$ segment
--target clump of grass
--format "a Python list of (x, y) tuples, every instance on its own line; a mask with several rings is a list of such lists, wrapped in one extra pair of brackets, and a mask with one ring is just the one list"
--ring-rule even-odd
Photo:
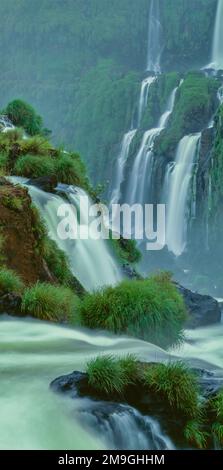
[(22, 304), (21, 308), (23, 312), (39, 319), (53, 321), (75, 321), (77, 318), (77, 311), (79, 300), (77, 296), (69, 288), (61, 286), (56, 286), (46, 283), (37, 282), (33, 287), (25, 289), (22, 300)]
[(212, 430), (213, 436), (217, 438), (221, 445), (223, 445), (223, 424), (218, 422), (217, 422), (212, 425)]
[(62, 183), (71, 184), (83, 187), (88, 187), (88, 181), (86, 175), (86, 169), (84, 164), (81, 160), (80, 156), (77, 154), (66, 154), (62, 153), (60, 157), (55, 162), (56, 166), (56, 170), (57, 180)]
[(209, 434), (202, 429), (202, 425), (199, 421), (193, 420), (187, 423), (184, 429), (184, 435), (187, 441), (193, 445), (200, 449), (205, 449), (207, 446), (207, 441), (209, 437)]
[(221, 390), (220, 390), (214, 398), (213, 398), (211, 403), (213, 411), (215, 412), (217, 419), (223, 422), (223, 389)]
[(37, 135), (30, 138), (26, 139), (24, 139), (21, 143), (21, 153), (24, 155), (28, 154), (32, 155), (43, 156), (48, 156), (50, 151), (52, 148), (51, 144), (43, 137)]
[(115, 287), (107, 287), (101, 290), (86, 296), (80, 306), (80, 315), (83, 325), (90, 328), (95, 328), (106, 329), (116, 333), (125, 333), (150, 341), (163, 347), (167, 347), (180, 342), (183, 336), (183, 325), (186, 318), (186, 311), (183, 299), (170, 279), (164, 276), (158, 276), (143, 280), (124, 281)]
[(199, 412), (198, 387), (196, 375), (192, 372), (181, 362), (174, 362), (176, 363), (164, 364), (160, 364), (152, 365), (146, 369), (144, 376), (145, 385), (149, 391), (154, 393), (164, 399), (170, 407), (178, 411), (191, 418), (196, 418)]
[(13, 271), (5, 267), (1, 267), (0, 270), (0, 292), (4, 294), (12, 292), (19, 294), (21, 293), (24, 287), (24, 285), (20, 277)]
[(95, 359), (91, 360), (87, 365), (87, 369), (88, 379), (89, 385), (99, 393), (104, 393), (107, 395), (114, 395), (112, 394), (122, 395), (128, 383), (128, 378), (123, 367), (121, 365), (119, 361), (115, 359), (112, 355), (107, 356), (99, 356)]
[(48, 175), (55, 175), (55, 167), (53, 159), (50, 157), (45, 156), (29, 155), (24, 155), (26, 156), (19, 157), (14, 167), (14, 173), (19, 176), (24, 176), (30, 178), (35, 178)]

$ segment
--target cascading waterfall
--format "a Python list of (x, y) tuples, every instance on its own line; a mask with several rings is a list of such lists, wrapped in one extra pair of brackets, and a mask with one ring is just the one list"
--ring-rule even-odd
[(223, 69), (223, 26), (222, 28), (223, 22), (223, 0), (218, 0), (218, 4), (217, 8), (215, 25), (214, 32), (213, 46), (212, 53), (212, 67), (216, 69), (217, 70)]
[(138, 110), (138, 127), (139, 127), (141, 122), (142, 116), (147, 104), (148, 100), (149, 90), (151, 85), (156, 79), (157, 78), (153, 76), (149, 76), (142, 81), (140, 92)]
[(162, 51), (162, 28), (160, 20), (160, 0), (151, 0), (151, 3), (149, 15), (148, 38), (147, 66), (146, 67), (147, 71), (150, 71), (156, 73), (161, 73), (161, 68), (160, 63)]
[[(62, 222), (57, 214), (59, 209), (62, 205), (70, 203), (74, 210), (74, 214), (81, 209), (80, 218), (81, 216), (81, 225), (87, 229), (89, 224), (88, 215), (88, 207), (84, 205), (86, 200), (91, 206), (91, 200), (85, 191), (79, 188), (70, 186), (62, 185), (57, 188), (67, 194), (68, 200), (58, 195), (47, 193), (36, 187), (28, 184), (27, 187), (34, 203), (36, 204), (47, 227), (49, 235), (57, 244), (59, 248), (65, 252), (69, 260), (72, 272), (87, 290), (92, 290), (107, 285), (114, 285), (121, 281), (122, 275), (116, 262), (109, 249), (108, 241), (101, 238), (97, 239), (96, 227), (95, 230), (94, 239), (90, 238), (86, 239), (69, 239), (63, 240), (59, 238), (57, 233), (58, 223), (63, 223), (65, 231), (67, 225), (67, 221)], [(10, 181), (24, 184), (27, 180), (23, 180), (13, 177)], [(80, 209), (80, 202), (82, 196), (82, 203)]]
[(182, 254), (186, 246), (187, 238), (187, 224), (188, 220), (187, 213), (187, 206), (189, 198), (189, 190), (193, 171), (194, 163), (201, 134), (199, 133), (192, 135), (186, 136), (182, 138), (177, 148), (175, 164), (171, 173), (169, 175), (170, 167), (167, 168), (168, 173), (169, 185), (167, 205), (167, 218), (166, 241), (169, 251), (173, 252), (177, 257)]
[[(167, 126), (169, 118), (173, 111), (178, 87), (175, 87), (168, 100), (167, 106), (165, 111), (160, 118), (157, 128), (151, 129), (145, 132), (138, 152), (135, 158), (126, 193), (125, 200), (130, 204), (139, 203), (144, 204), (150, 201), (148, 201), (151, 184), (153, 170), (154, 158), (153, 150), (155, 141), (162, 131)], [(182, 82), (180, 82), (180, 86)]]
[(129, 152), (132, 141), (137, 131), (136, 129), (132, 130), (131, 130), (125, 134), (124, 135), (121, 146), (121, 150), (117, 161), (116, 169), (116, 173), (115, 180), (111, 197), (111, 204), (113, 204), (118, 203), (121, 197), (121, 185), (124, 179), (124, 173), (125, 165), (129, 155)]

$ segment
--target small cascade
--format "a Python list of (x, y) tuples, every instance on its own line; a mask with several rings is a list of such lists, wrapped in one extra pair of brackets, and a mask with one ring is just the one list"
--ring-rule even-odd
[(143, 113), (146, 107), (148, 101), (149, 89), (151, 85), (156, 79), (157, 78), (153, 76), (149, 76), (143, 80), (141, 86), (139, 99), (138, 114), (138, 128), (140, 125)]
[(148, 36), (148, 45), (147, 60), (147, 64), (146, 68), (148, 72), (149, 71), (156, 73), (161, 73), (161, 65), (160, 65), (162, 50), (162, 28), (160, 20), (160, 0), (151, 0), (151, 3), (149, 15)]
[(189, 197), (189, 191), (198, 145), (201, 135), (200, 133), (183, 137), (180, 142), (177, 149), (175, 163), (171, 170), (169, 165), (167, 169), (169, 189), (168, 188), (167, 211), (167, 218), (166, 241), (169, 250), (177, 256), (181, 255), (186, 247), (187, 239), (187, 235), (188, 213), (187, 213)]
[(146, 192), (150, 186), (153, 164), (153, 153), (154, 143), (156, 138), (162, 130), (158, 128), (155, 128), (145, 132), (142, 140), (141, 145), (135, 159), (128, 185), (125, 201), (132, 205), (136, 203), (142, 204), (145, 200), (146, 196)]
[(136, 129), (132, 130), (131, 130), (125, 134), (124, 135), (121, 146), (121, 150), (117, 161), (116, 170), (115, 180), (111, 197), (111, 204), (113, 204), (118, 203), (121, 197), (121, 185), (124, 179), (124, 174), (125, 164), (128, 158), (129, 154), (130, 147), (133, 139), (137, 131)]
[[(74, 218), (76, 214), (80, 214), (80, 218), (76, 224), (83, 226), (83, 231), (87, 231), (89, 226), (88, 211), (92, 203), (89, 197), (85, 191), (77, 187), (62, 185), (58, 185), (58, 190), (67, 195), (68, 200), (58, 195), (45, 192), (35, 186), (27, 185), (27, 187), (34, 203), (38, 208), (48, 230), (49, 235), (66, 254), (70, 263), (71, 270), (86, 290), (93, 290), (101, 287), (105, 285), (114, 285), (122, 280), (122, 276), (121, 271), (109, 248), (109, 242), (103, 238), (97, 239), (97, 229), (91, 226), (91, 230), (95, 230), (94, 238), (80, 239), (80, 236), (76, 239), (69, 239), (64, 240), (59, 237), (57, 231), (59, 222), (62, 223), (65, 232), (68, 222), (64, 217), (64, 222), (58, 215), (58, 211), (61, 206), (65, 204), (70, 204), (73, 209)], [(14, 177), (9, 179), (15, 183), (26, 184), (27, 180), (25, 181)]]
[(217, 70), (223, 70), (223, 26), (222, 28), (223, 22), (223, 0), (218, 0), (218, 4), (217, 8), (215, 25), (214, 32), (213, 44), (212, 53), (212, 62), (211, 66)]
[(6, 115), (0, 115), (0, 132), (2, 132), (4, 133), (10, 130), (14, 129), (14, 126), (10, 120)]
[(103, 436), (105, 447), (111, 450), (131, 450), (135, 449), (140, 450), (174, 450), (174, 446), (169, 437), (162, 431), (158, 422), (154, 419), (150, 417), (141, 415), (138, 411), (131, 407), (126, 405), (118, 405), (106, 403), (89, 402), (89, 406), (86, 406), (86, 399), (84, 402), (85, 408), (80, 412), (81, 422), (85, 422), (90, 429), (97, 429), (97, 433), (101, 437)]

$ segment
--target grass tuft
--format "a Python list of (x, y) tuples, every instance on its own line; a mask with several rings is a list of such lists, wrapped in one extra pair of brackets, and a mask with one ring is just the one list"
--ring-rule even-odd
[(4, 294), (12, 292), (19, 294), (21, 293), (24, 287), (24, 285), (20, 277), (13, 271), (4, 267), (3, 266), (0, 270), (0, 292)]

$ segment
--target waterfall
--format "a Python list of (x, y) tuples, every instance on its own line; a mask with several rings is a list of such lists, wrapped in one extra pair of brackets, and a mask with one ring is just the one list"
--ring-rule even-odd
[(121, 145), (121, 150), (117, 161), (116, 168), (116, 174), (115, 179), (114, 186), (111, 197), (111, 204), (113, 204), (118, 203), (121, 197), (121, 185), (124, 179), (124, 174), (125, 164), (128, 158), (129, 154), (130, 147), (133, 139), (137, 131), (136, 129), (132, 130), (131, 130), (125, 134), (124, 135)]
[(165, 111), (161, 116), (158, 123), (158, 127), (149, 130), (144, 133), (139, 150), (135, 158), (129, 181), (125, 200), (130, 204), (138, 203), (143, 204), (149, 202), (149, 193), (151, 185), (154, 160), (154, 144), (156, 139), (167, 125), (170, 117), (173, 111), (177, 92), (180, 85), (183, 82), (181, 81), (178, 87), (174, 88), (169, 97)]
[(80, 414), (82, 422), (86, 422), (90, 429), (97, 429), (100, 436), (104, 436), (104, 441), (106, 448), (108, 445), (110, 450), (134, 450), (132, 449), (143, 450), (153, 449), (156, 450), (174, 450), (173, 444), (169, 438), (162, 431), (158, 422), (150, 417), (141, 415), (138, 411), (128, 406), (123, 405), (115, 406), (111, 404), (104, 403), (100, 404), (96, 403), (93, 406), (91, 401), (89, 408), (85, 407), (82, 413)]
[[(177, 256), (181, 255), (186, 247), (187, 237), (187, 224), (188, 220), (187, 213), (187, 206), (189, 198), (189, 191), (193, 170), (193, 166), (197, 151), (198, 143), (200, 141), (201, 133), (183, 137), (180, 142), (177, 149), (175, 164), (171, 173), (169, 176), (169, 187), (167, 205), (167, 218), (166, 241), (169, 251), (171, 251)], [(169, 166), (167, 170), (169, 172)]]
[(141, 86), (139, 99), (138, 112), (138, 127), (139, 127), (141, 122), (142, 116), (147, 104), (148, 100), (149, 89), (151, 85), (156, 79), (157, 78), (153, 76), (149, 76), (142, 81)]
[(161, 73), (160, 59), (161, 61), (162, 45), (161, 41), (162, 31), (162, 27), (160, 21), (160, 0), (151, 0), (151, 4), (149, 14), (148, 37), (148, 46), (147, 61), (147, 65), (146, 70), (156, 73)]
[(215, 69), (219, 70), (222, 69), (223, 71), (223, 0), (218, 0), (218, 4), (217, 8), (215, 25), (214, 32), (213, 46), (212, 53), (212, 65)]
[(10, 130), (14, 129), (14, 126), (10, 120), (6, 115), (0, 115), (0, 132), (2, 132), (4, 133)]
[[(85, 196), (89, 202), (89, 207), (92, 203), (85, 191), (79, 188), (70, 186), (62, 185), (58, 188), (67, 193), (68, 200), (58, 195), (45, 192), (35, 186), (27, 185), (31, 197), (33, 201), (38, 208), (48, 230), (49, 235), (57, 244), (59, 248), (65, 252), (68, 258), (72, 272), (87, 290), (93, 290), (101, 287), (104, 285), (114, 285), (121, 281), (122, 277), (118, 264), (110, 251), (107, 240), (101, 239), (82, 239), (70, 240), (72, 239), (63, 240), (59, 238), (57, 232), (58, 224), (61, 220), (57, 213), (62, 204), (69, 203), (74, 209), (81, 210), (80, 216), (82, 226), (87, 228), (88, 224), (88, 207), (83, 207), (83, 202), (80, 208), (80, 197)], [(13, 177), (9, 179), (15, 183), (24, 183), (21, 179)], [(68, 223), (64, 221), (64, 229)]]

